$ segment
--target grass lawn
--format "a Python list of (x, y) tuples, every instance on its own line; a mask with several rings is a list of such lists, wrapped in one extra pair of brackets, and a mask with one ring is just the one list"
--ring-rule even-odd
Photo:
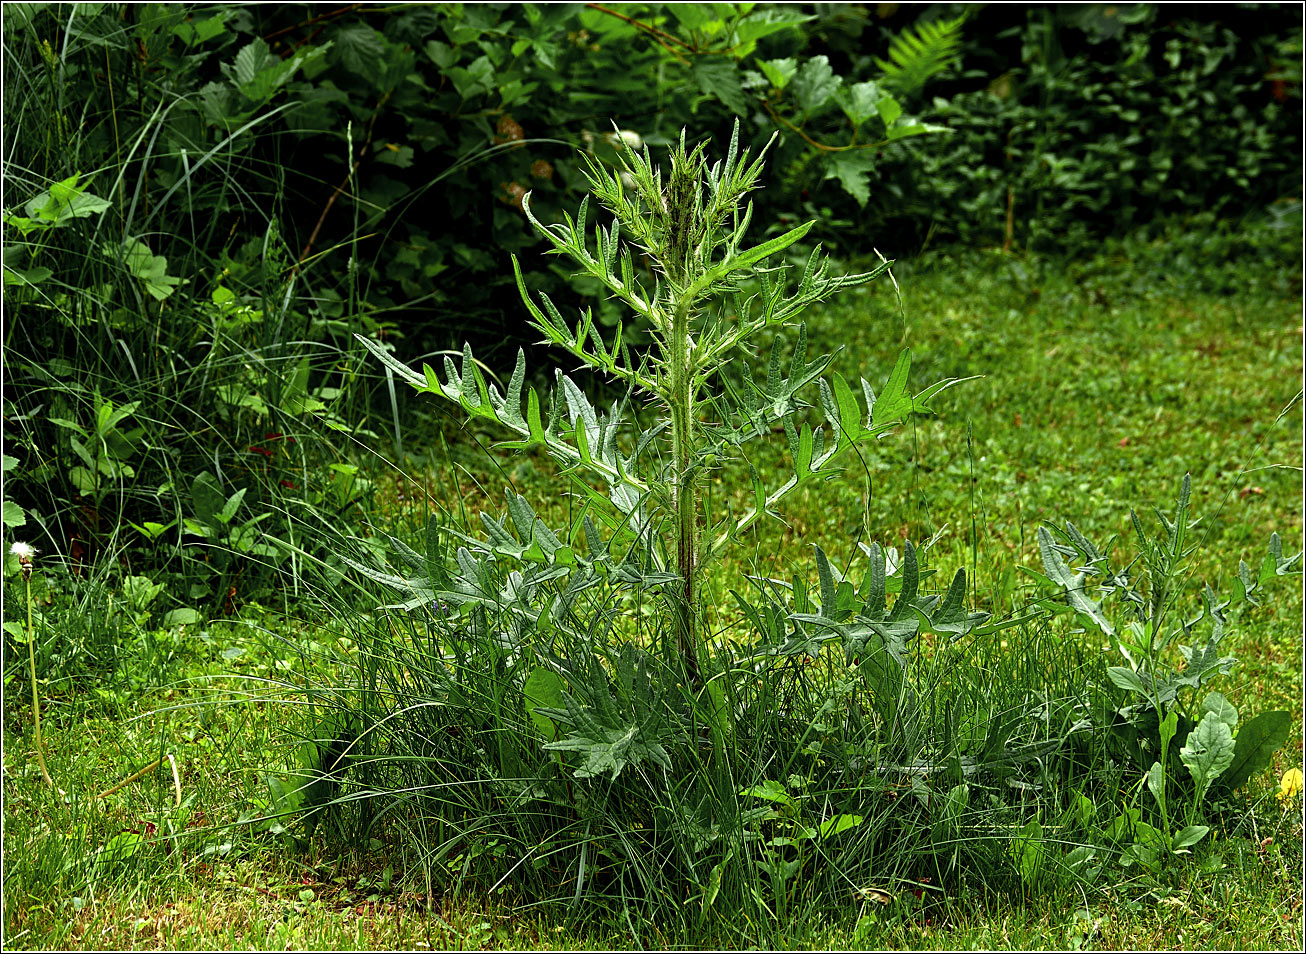
[[(938, 416), (913, 423), (852, 461), (842, 476), (790, 499), (785, 524), (763, 523), (747, 543), (752, 568), (779, 577), (811, 564), (816, 541), (836, 564), (856, 557), (856, 541), (935, 540), (927, 560), (945, 578), (966, 565), (973, 606), (1000, 615), (1016, 612), (1032, 597), (1032, 583), (1016, 566), (1040, 567), (1035, 534), (1041, 523), (1071, 521), (1093, 541), (1130, 537), (1130, 508), (1149, 520), (1153, 506), (1169, 511), (1184, 473), (1192, 474), (1196, 550), (1187, 582), (1195, 609), (1201, 582), (1227, 594), (1242, 559), (1257, 567), (1273, 530), (1295, 554), (1302, 542), (1302, 318), (1299, 284), (1239, 273), (1231, 287), (1109, 255), (1070, 267), (971, 251), (930, 257), (898, 267), (902, 312), (887, 281), (854, 290), (810, 318), (811, 350), (841, 348), (831, 369), (880, 385), (904, 343), (914, 351), (913, 383), (977, 376), (932, 401)], [(321, 831), (267, 821), (270, 775), (284, 770), (296, 743), (294, 715), (308, 688), (340, 684), (358, 653), (349, 628), (306, 607), (289, 616), (262, 609), (172, 633), (140, 630), (131, 656), (110, 678), (90, 684), (55, 680), (43, 687), (44, 732), (57, 793), (44, 788), (35, 762), (25, 658), (6, 662), (4, 724), (4, 929), (7, 948), (593, 948), (684, 945), (652, 924), (578, 919), (492, 884), (431, 881), (393, 829), (350, 849), (332, 849)], [(1031, 895), (979, 883), (855, 894), (829, 922), (736, 927), (715, 939), (731, 946), (978, 948), (1299, 948), (1302, 942), (1302, 799), (1275, 802), (1279, 776), (1302, 763), (1302, 577), (1277, 579), (1263, 606), (1232, 612), (1225, 649), (1240, 661), (1219, 688), (1246, 713), (1287, 708), (1295, 719), (1292, 739), (1194, 854), (1156, 876), (1122, 868), (1090, 890)], [(396, 535), (414, 535), (424, 519), (423, 488), (454, 514), (497, 508), (508, 480), (548, 517), (567, 508), (542, 457), (492, 462), (482, 448), (501, 434), (462, 427), (448, 409), (422, 404), (425, 433), (406, 433), (405, 445), (437, 448), (397, 474), (377, 475)], [(742, 473), (725, 469), (713, 483), (714, 507), (749, 500)], [(62, 582), (47, 612), (50, 639), (58, 639), (74, 604)], [(782, 468), (782, 436), (751, 461), (762, 474)], [(726, 635), (739, 623), (721, 579), (716, 624)], [(102, 798), (97, 796), (160, 757), (160, 768)]]

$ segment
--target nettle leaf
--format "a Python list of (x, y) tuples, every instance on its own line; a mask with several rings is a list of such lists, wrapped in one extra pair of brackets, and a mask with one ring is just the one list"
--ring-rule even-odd
[(794, 78), (789, 82), (789, 90), (801, 111), (806, 115), (810, 115), (822, 107), (836, 93), (843, 80), (835, 75), (827, 56), (821, 55), (807, 60)]

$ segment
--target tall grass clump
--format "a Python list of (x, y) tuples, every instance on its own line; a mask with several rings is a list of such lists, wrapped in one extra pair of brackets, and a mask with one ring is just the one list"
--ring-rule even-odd
[(134, 652), (115, 617), (142, 613), (154, 626), (176, 627), (235, 612), (250, 601), (290, 606), (299, 592), (304, 551), (323, 545), (347, 515), (368, 520), (373, 484), (338, 445), (365, 430), (367, 392), (345, 328), (281, 224), (283, 194), (295, 185), (276, 161), (286, 104), (276, 102), (276, 83), (258, 92), (241, 72), (224, 72), (238, 38), (222, 16), (175, 7), (74, 7), (6, 9), (3, 32), (5, 155), (5, 519), (48, 555), (32, 584), (40, 602), (59, 598), (58, 615), (85, 620), (81, 635), (53, 646), (42, 670), (64, 676), (111, 670)]

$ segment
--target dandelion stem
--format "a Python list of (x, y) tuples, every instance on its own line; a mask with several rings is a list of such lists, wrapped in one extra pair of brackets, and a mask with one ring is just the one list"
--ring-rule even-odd
[(24, 573), (27, 601), (27, 620), (29, 659), (29, 669), (31, 681), (35, 730), (35, 741), (37, 757), (42, 776), (47, 786), (54, 787), (44, 759), (39, 698), (34, 651), (35, 638), (33, 625), (32, 602), (30, 587), (30, 574)]

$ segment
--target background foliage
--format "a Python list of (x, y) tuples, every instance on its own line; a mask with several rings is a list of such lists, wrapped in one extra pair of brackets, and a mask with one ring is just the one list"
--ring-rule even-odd
[[(421, 535), (433, 506), (465, 528), (489, 486), (549, 483), (549, 462), (526, 456), (508, 473), (473, 448), (483, 435), (471, 427), (448, 446), (449, 418), (402, 402), (396, 383), (351, 337), (356, 332), (414, 365), (470, 340), (489, 368), (504, 369), (531, 338), (508, 263), (515, 254), (530, 286), (611, 326), (619, 314), (597, 284), (550, 260), (522, 214), (524, 193), (545, 222), (578, 204), (585, 155), (611, 166), (617, 144), (726, 141), (736, 120), (754, 152), (776, 132), (750, 245), (815, 218), (808, 240), (867, 263), (877, 248), (939, 290), (915, 373), (929, 378), (1006, 372), (973, 385), (990, 413), (925, 490), (923, 448), (947, 439), (928, 427), (862, 458), (867, 493), (842, 484), (757, 551), (786, 564), (812, 527), (846, 538), (871, 525), (934, 541), (928, 571), (969, 564), (967, 602), (999, 613), (1063, 607), (1056, 558), (1045, 555), (1041, 588), (1017, 582), (1027, 525), (1081, 508), (1094, 542), (1122, 530), (1121, 501), (1163, 502), (1185, 470), (1229, 496), (1253, 453), (1221, 428), (1267, 440), (1295, 405), (1276, 388), (1301, 370), (1281, 309), (1301, 286), (1301, 23), (1285, 5), (1047, 7), (877, 4), (4, 5), (4, 527), (41, 550), (35, 635), (23, 626), (23, 591), (5, 586), (5, 688), (34, 655), (56, 740), (86, 719), (109, 721), (94, 772), (111, 773), (182, 731), (243, 785), (238, 813), (164, 861), (132, 826), (125, 794), (110, 823), (52, 798), (22, 837), (39, 848), (4, 889), (10, 898), (60, 897), (117, 882), (123, 855), (190, 877), (190, 849), (211, 860), (285, 833), (263, 815), (347, 799), (325, 820), (372, 849), (369, 790), (457, 781), (414, 800), (413, 863), (451, 878), (623, 895), (648, 843), (684, 864), (701, 890), (697, 906), (651, 891), (649, 918), (709, 922), (716, 896), (800, 907), (847, 888), (823, 851), (827, 836), (854, 844), (860, 872), (941, 879), (971, 865), (1015, 892), (1115, 879), (1079, 848), (1145, 872), (1147, 891), (1169, 883), (1164, 863), (1194, 828), (1152, 824), (1182, 799), (1253, 860), (1257, 819), (1189, 790), (1180, 744), (1155, 759), (1153, 737), (1176, 706), (1104, 675), (1103, 657), (1064, 635), (1065, 615), (948, 648), (908, 674), (919, 699), (958, 699), (953, 711), (922, 708), (921, 730), (894, 758), (956, 758), (951, 789), (888, 791), (860, 784), (877, 721), (847, 722), (851, 689), (795, 651), (738, 712), (741, 759), (723, 767), (692, 746), (673, 747), (681, 786), (669, 794), (645, 782), (657, 759), (590, 779), (554, 771), (581, 753), (537, 744), (562, 721), (556, 697), (528, 707), (522, 665), (482, 630), (452, 668), (428, 640), (453, 626), (437, 604), (394, 625), (350, 611), (380, 598), (352, 587), (342, 552), (384, 557), (384, 534)], [(223, 691), (229, 714), (130, 724), (143, 694), (182, 673)], [(858, 297), (824, 316), (824, 340), (861, 344), (876, 361), (897, 347), (899, 313)], [(221, 751), (250, 711), (287, 697), (317, 715), (291, 753), (265, 736), (248, 751)], [(1193, 647), (1143, 653), (1116, 641), (1182, 702), (1183, 718), (1240, 723), (1180, 686)], [(1277, 647), (1250, 654), (1262, 703), (1243, 711), (1240, 732), (1299, 703), (1299, 672), (1264, 672)], [(638, 716), (654, 688), (634, 658), (614, 654), (585, 675)], [(1249, 523), (1198, 497), (1224, 549), (1259, 547), (1287, 513), (1264, 506)], [(1074, 727), (1081, 708), (1104, 726), (1119, 714), (1137, 746), (1042, 755)], [(1279, 434), (1264, 474), (1238, 491), (1239, 506), (1282, 493), (1301, 448)], [(1258, 556), (1244, 581), (1213, 561), (1186, 573), (1246, 596), (1291, 568)], [(165, 784), (155, 817), (183, 845), (198, 799), (172, 807)], [(341, 782), (342, 743), (380, 713), (396, 716), (362, 748)], [(730, 799), (739, 853), (705, 823), (721, 798)], [(977, 466), (999, 485), (1002, 526), (990, 534)], [(1104, 814), (1089, 824), (1063, 781), (1079, 777)], [(1160, 782), (1119, 803), (1121, 784), (1156, 763)], [(552, 839), (558, 850), (517, 872), (514, 850)], [(1096, 564), (1069, 532), (1052, 554)], [(945, 537), (943, 524), (968, 510), (971, 536)], [(1182, 419), (1209, 373), (1199, 425)], [(1111, 572), (1121, 600), (1149, 587)], [(72, 746), (51, 758), (56, 774), (77, 761)], [(647, 627), (639, 602), (613, 617)], [(831, 754), (818, 753), (807, 729), (820, 724)], [(390, 462), (438, 479), (395, 477)], [(514, 787), (528, 765), (540, 789)], [(569, 526), (560, 496), (548, 518)], [(495, 842), (502, 821), (517, 842)]]

